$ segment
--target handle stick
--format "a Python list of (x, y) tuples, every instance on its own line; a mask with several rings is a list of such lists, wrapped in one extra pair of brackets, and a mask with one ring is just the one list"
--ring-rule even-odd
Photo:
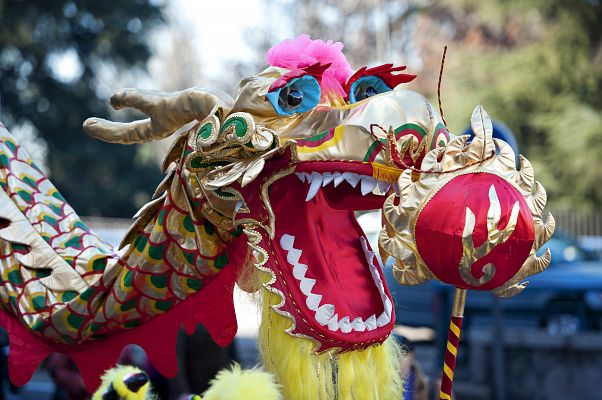
[(466, 299), (466, 289), (455, 288), (454, 301), (452, 311), (444, 360), (443, 371), (440, 393), (440, 400), (451, 400), (452, 386), (458, 348), (464, 312), (464, 308)]

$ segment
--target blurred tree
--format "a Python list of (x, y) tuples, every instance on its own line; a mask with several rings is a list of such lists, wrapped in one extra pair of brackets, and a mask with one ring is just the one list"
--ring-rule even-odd
[[(483, 104), (493, 117), (504, 122), (518, 136), (520, 152), (526, 154), (536, 168), (537, 178), (543, 182), (547, 190), (551, 206), (597, 209), (602, 203), (602, 169), (599, 165), (602, 153), (602, 4), (597, 0), (446, 0), (434, 4), (421, 13), (416, 25), (420, 54), (425, 64), (439, 66), (443, 44), (449, 45), (442, 87), (442, 100), (446, 118), (453, 132), (462, 132), (468, 123), (470, 113), (475, 104)], [(438, 72), (437, 68), (422, 72), (422, 78), (436, 81)]]
[(0, 0), (0, 98), (0, 117), (9, 128), (33, 127), (41, 138), (48, 143), (48, 167), (52, 180), (67, 199), (80, 214), (129, 217), (147, 200), (160, 179), (159, 170), (153, 163), (143, 164), (136, 157), (136, 147), (112, 145), (88, 138), (82, 131), (81, 124), (89, 116), (109, 117), (106, 95), (115, 88), (105, 84), (119, 71), (143, 70), (150, 53), (146, 38), (149, 31), (162, 22), (161, 10), (156, 1), (147, 0), (83, 1), (22, 1)]
[[(382, 62), (391, 62), (408, 65), (409, 72), (418, 73), (418, 79), (407, 85), (436, 100), (437, 83), (443, 47), (449, 45), (442, 83), (442, 99), (445, 116), (451, 130), (456, 133), (464, 132), (475, 104), (483, 104), (492, 117), (505, 123), (518, 137), (521, 152), (527, 155), (536, 168), (537, 178), (544, 183), (554, 207), (568, 206), (594, 209), (602, 203), (602, 168), (596, 165), (602, 157), (602, 7), (600, 0), (337, 0), (298, 0), (266, 0), (266, 9), (284, 19), (296, 35), (307, 31), (312, 37), (342, 41), (345, 45), (345, 53), (353, 67)], [(266, 48), (275, 43), (270, 26), (258, 45), (263, 55)]]
[[(292, 2), (288, 0), (266, 0), (266, 10), (281, 15), (281, 19), (287, 19), (286, 24), (294, 30), (294, 37), (301, 33), (307, 33), (316, 39), (331, 40), (343, 42), (345, 46), (344, 52), (352, 67), (357, 68), (367, 65), (375, 65), (391, 62), (402, 65), (408, 65), (409, 69), (414, 71), (420, 67), (420, 62), (415, 56), (416, 50), (411, 21), (417, 12), (430, 5), (432, 0), (303, 0)], [(268, 31), (258, 45), (267, 49), (278, 41)], [(262, 64), (266, 64), (262, 56)]]
[[(197, 47), (195, 45), (195, 38), (193, 30), (180, 15), (177, 3), (173, 2), (167, 4), (163, 12), (166, 24), (157, 34), (162, 38), (156, 44), (154, 54), (148, 63), (150, 75), (154, 88), (165, 91), (176, 91), (194, 87), (202, 87), (207, 84), (203, 71), (204, 70)], [(166, 138), (146, 144), (141, 149), (142, 154), (148, 159), (152, 159), (157, 165), (161, 165), (166, 154), (177, 135), (173, 135)], [(213, 83), (206, 86), (214, 89)], [(228, 82), (229, 86), (234, 83)]]

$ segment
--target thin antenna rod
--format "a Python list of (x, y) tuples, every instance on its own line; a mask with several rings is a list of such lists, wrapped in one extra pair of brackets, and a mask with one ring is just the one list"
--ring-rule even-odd
[(440, 94), (442, 76), (446, 54), (447, 48), (447, 44), (444, 48), (443, 56), (442, 57), (440, 70), (437, 89), (438, 101), (439, 108), (441, 116), (441, 117), (446, 128), (447, 128), (447, 125), (444, 116), (441, 101), (441, 92)]

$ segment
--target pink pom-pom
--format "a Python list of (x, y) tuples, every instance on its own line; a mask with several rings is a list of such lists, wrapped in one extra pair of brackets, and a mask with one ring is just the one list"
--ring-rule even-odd
[(273, 66), (294, 70), (312, 65), (318, 62), (325, 64), (331, 63), (331, 66), (323, 73), (321, 85), (323, 90), (331, 90), (344, 95), (343, 87), (350, 76), (353, 72), (346, 58), (342, 52), (344, 45), (340, 42), (317, 40), (312, 40), (308, 34), (303, 34), (294, 39), (288, 39), (269, 49), (266, 58), (269, 64)]

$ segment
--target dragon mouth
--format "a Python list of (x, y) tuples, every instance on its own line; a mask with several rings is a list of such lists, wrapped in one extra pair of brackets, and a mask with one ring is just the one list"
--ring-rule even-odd
[(315, 312), (313, 320), (322, 326), (326, 326), (329, 330), (335, 332), (339, 329), (343, 333), (371, 331), (379, 327), (383, 327), (391, 322), (392, 303), (385, 290), (382, 278), (375, 264), (376, 255), (369, 247), (366, 239), (362, 236), (360, 240), (373, 281), (379, 292), (383, 307), (382, 313), (377, 317), (375, 313), (366, 318), (349, 316), (339, 312), (334, 304), (326, 303), (322, 305), (323, 294), (313, 292), (316, 284), (316, 279), (308, 277), (309, 266), (299, 262), (303, 250), (294, 248), (295, 236), (284, 234), (280, 240), (280, 247), (286, 251), (287, 262), (292, 268), (293, 274), (298, 283), (299, 288), (305, 297), (305, 303), (308, 309)]
[(297, 167), (296, 173), (274, 183), (271, 188), (271, 197), (283, 199), (273, 208), (276, 219), (276, 234), (272, 244), (272, 268), (276, 270), (275, 286), (287, 296), (281, 308), (296, 319), (292, 333), (313, 337), (321, 343), (321, 350), (331, 347), (348, 348), (361, 348), (385, 340), (392, 328), (394, 321), (393, 303), (376, 254), (371, 250), (364, 233), (355, 218), (354, 211), (381, 208), (385, 198), (377, 193), (387, 193), (391, 183), (379, 181), (371, 176), (369, 164), (344, 162), (340, 163), (311, 162)]

